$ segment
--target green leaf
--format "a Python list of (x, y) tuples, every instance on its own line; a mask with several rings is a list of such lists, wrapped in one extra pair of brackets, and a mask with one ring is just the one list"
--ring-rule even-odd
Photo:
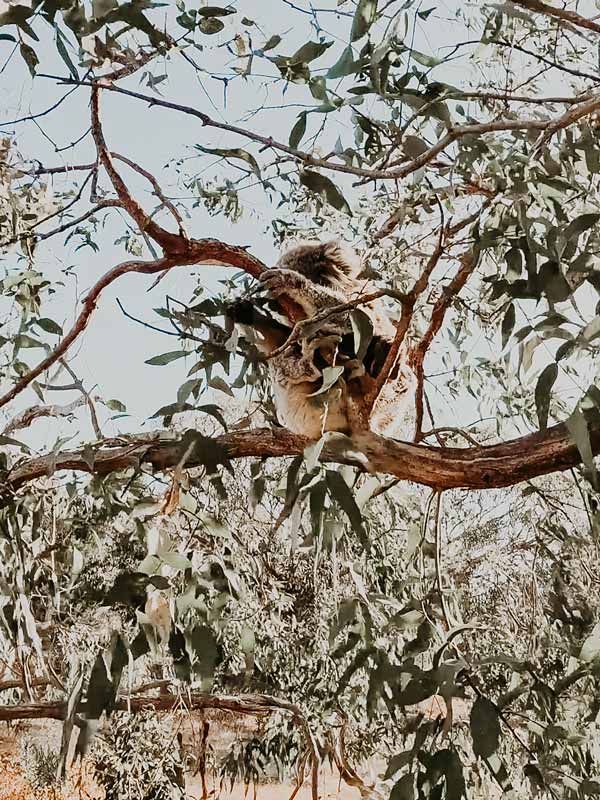
[(410, 158), (415, 158), (421, 155), (429, 149), (429, 147), (425, 141), (419, 137), (412, 135), (408, 135), (403, 138), (402, 145), (405, 152)]
[(58, 335), (62, 335), (63, 331), (62, 327), (57, 323), (53, 320), (48, 318), (40, 318), (36, 320), (36, 324), (45, 331), (52, 334)]
[(229, 7), (224, 8), (216, 6), (204, 6), (196, 9), (197, 14), (202, 17), (210, 18), (227, 16), (237, 13), (236, 9)]
[(334, 386), (344, 371), (344, 366), (334, 366), (332, 367), (325, 367), (323, 370), (323, 377), (322, 386), (316, 391), (308, 395), (308, 397), (316, 396), (326, 392)]
[(377, 15), (377, 0), (359, 0), (353, 20), (350, 38), (352, 43), (365, 35), (375, 20)]
[(273, 35), (268, 39), (264, 45), (260, 49), (261, 52), (266, 52), (278, 46), (282, 40), (282, 37), (278, 35)]
[(16, 38), (10, 34), (0, 34), (0, 41), (5, 40), (5, 41), (9, 41), (14, 43), (18, 42)]
[(587, 213), (576, 218), (569, 223), (563, 232), (562, 235), (565, 241), (568, 241), (579, 236), (579, 235), (595, 225), (600, 218), (600, 214), (596, 213)]
[(470, 715), (470, 726), (474, 755), (487, 759), (497, 751), (501, 731), (498, 714), (494, 705), (488, 698), (481, 696), (475, 700)]
[(307, 112), (305, 111), (300, 113), (297, 120), (290, 133), (289, 140), (289, 146), (294, 149), (297, 149), (306, 131), (307, 123)]
[(558, 376), (558, 365), (553, 362), (545, 367), (538, 379), (535, 390), (535, 401), (540, 430), (542, 431), (547, 428), (551, 390)]
[(165, 365), (170, 363), (180, 358), (188, 356), (190, 354), (186, 351), (170, 351), (153, 357), (145, 361), (146, 364), (151, 365)]
[(104, 403), (111, 410), (119, 412), (126, 412), (126, 406), (120, 401), (116, 399), (110, 399)]
[(63, 39), (63, 35), (57, 27), (56, 47), (58, 52), (74, 80), (79, 80), (79, 76), (76, 68), (68, 53)]
[(355, 356), (359, 361), (363, 360), (373, 336), (373, 324), (370, 317), (363, 311), (357, 308), (350, 311), (350, 318), (354, 340), (354, 348)]
[(192, 563), (187, 557), (182, 554), (174, 552), (168, 552), (166, 553), (161, 553), (159, 557), (166, 565), (176, 570), (183, 571), (192, 568)]
[(349, 44), (342, 52), (338, 60), (328, 71), (326, 75), (327, 79), (334, 79), (343, 77), (356, 72), (357, 68), (357, 64), (355, 62), (352, 48)]
[(225, 148), (212, 148), (196, 145), (196, 149), (208, 154), (220, 156), (227, 158), (242, 160), (248, 164), (256, 175), (260, 175), (260, 167), (253, 155), (240, 148), (233, 148), (229, 149)]
[(24, 43), (21, 43), (20, 48), (20, 53), (22, 57), (26, 63), (29, 69), (31, 76), (35, 77), (36, 72), (36, 68), (39, 62), (38, 57), (33, 48), (28, 45)]
[(566, 421), (566, 425), (573, 439), (576, 444), (584, 464), (592, 476), (596, 475), (593, 453), (591, 445), (588, 422), (578, 403), (570, 417)]
[(201, 385), (202, 381), (199, 377), (194, 379), (190, 379), (184, 382), (179, 388), (177, 395), (177, 404), (182, 405), (186, 402), (192, 392), (196, 391)]
[(321, 56), (334, 42), (317, 42), (309, 41), (297, 50), (293, 55), (289, 57), (289, 62), (291, 65), (302, 64), (307, 64)]
[(27, 19), (33, 15), (33, 10), (27, 6), (18, 4), (10, 6), (8, 10), (0, 15), (0, 27), (6, 25), (15, 24), (36, 41), (40, 41), (38, 37), (27, 21)]
[(415, 795), (414, 780), (413, 774), (408, 774), (403, 776), (394, 786), (389, 797), (389, 800), (414, 800)]
[(208, 35), (213, 35), (218, 33), (222, 31), (225, 26), (223, 22), (219, 19), (215, 17), (205, 17), (201, 19), (198, 27), (201, 32)]
[(431, 68), (437, 66), (443, 62), (439, 59), (412, 49), (411, 53), (411, 57), (420, 64), (427, 67)]
[(208, 381), (208, 386), (214, 389), (221, 391), (226, 394), (232, 397), (235, 395), (230, 387), (221, 377), (217, 376)]
[(299, 177), (301, 183), (313, 192), (318, 195), (326, 202), (338, 210), (351, 214), (350, 209), (346, 200), (331, 180), (325, 176), (313, 171), (302, 170)]
[(332, 496), (342, 509), (348, 518), (352, 527), (359, 537), (360, 542), (365, 550), (370, 549), (370, 543), (366, 531), (364, 527), (361, 513), (359, 508), (348, 485), (344, 479), (341, 473), (327, 470), (326, 475), (327, 485)]
[(502, 347), (504, 350), (514, 328), (516, 319), (516, 314), (514, 305), (512, 302), (508, 307), (503, 319), (501, 329), (502, 343)]

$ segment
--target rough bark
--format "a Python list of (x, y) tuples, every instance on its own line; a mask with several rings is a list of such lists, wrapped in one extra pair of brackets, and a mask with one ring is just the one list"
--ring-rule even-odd
[[(453, 488), (484, 489), (505, 487), (539, 476), (568, 469), (579, 464), (582, 458), (565, 424), (558, 424), (543, 432), (533, 434), (499, 444), (464, 448), (444, 448), (398, 442), (369, 432), (360, 432), (350, 440), (335, 434), (324, 447), (321, 461), (356, 464), (373, 473), (390, 474), (401, 480), (408, 480), (440, 490)], [(129, 468), (145, 467), (160, 471), (177, 466), (190, 442), (182, 438), (166, 439), (146, 434), (116, 440), (94, 447), (92, 460), (89, 448), (55, 453), (23, 461), (15, 466), (4, 479), (2, 486), (3, 491), (14, 490), (35, 479), (50, 475), (59, 470), (72, 470), (104, 475)], [(240, 458), (294, 456), (301, 453), (309, 441), (284, 429), (256, 429), (251, 431), (231, 432), (207, 441), (210, 446), (191, 451), (184, 464), (188, 468), (207, 464), (207, 449), (212, 459), (217, 451), (232, 460)], [(593, 453), (600, 453), (600, 424), (590, 429), (590, 441)]]

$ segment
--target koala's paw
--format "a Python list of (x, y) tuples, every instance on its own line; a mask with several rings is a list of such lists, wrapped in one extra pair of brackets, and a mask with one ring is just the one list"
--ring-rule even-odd
[(303, 276), (293, 270), (281, 269), (270, 269), (263, 272), (259, 277), (259, 279), (265, 289), (275, 296), (281, 295), (287, 291), (300, 289), (304, 284), (304, 280)]

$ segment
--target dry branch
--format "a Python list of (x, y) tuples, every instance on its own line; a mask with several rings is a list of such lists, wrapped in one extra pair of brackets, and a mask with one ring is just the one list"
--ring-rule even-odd
[[(347, 441), (347, 450), (341, 447), (339, 433), (326, 443), (321, 456), (321, 461), (357, 465), (373, 473), (392, 475), (401, 480), (408, 480), (440, 490), (455, 488), (484, 489), (506, 487), (543, 475), (577, 466), (583, 460), (565, 424), (559, 424), (540, 432), (498, 444), (467, 448), (435, 447), (398, 442), (367, 431), (357, 433)], [(123, 438), (93, 447), (94, 456), (91, 460), (89, 448), (55, 453), (19, 462), (5, 477), (2, 488), (10, 492), (35, 479), (51, 475), (57, 471), (71, 470), (103, 476), (126, 469), (146, 467), (159, 471), (169, 470), (179, 463), (187, 442), (180, 438), (164, 439), (157, 433)], [(283, 429), (264, 429), (226, 433), (211, 440), (217, 450), (224, 448), (229, 459), (296, 456), (303, 452), (310, 440)], [(593, 454), (600, 453), (600, 423), (590, 429), (590, 440)], [(205, 461), (205, 453), (193, 451), (186, 462), (186, 468), (201, 466)]]

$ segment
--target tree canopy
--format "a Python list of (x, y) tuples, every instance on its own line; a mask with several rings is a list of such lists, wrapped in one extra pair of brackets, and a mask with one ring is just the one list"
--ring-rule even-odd
[[(598, 508), (600, 285), (600, 75), (598, 67), (600, 24), (594, 4), (517, 0), (477, 5), (390, 0), (205, 4), (62, 0), (0, 3), (0, 66), (6, 110), (0, 125), (0, 248), (2, 253), (0, 359), (0, 436), (1, 656), (7, 668), (0, 719), (63, 719), (62, 772), (74, 726), (82, 754), (100, 719), (146, 708), (220, 708), (268, 717), (269, 735), (249, 743), (244, 759), (221, 766), (248, 779), (269, 759), (302, 775), (311, 766), (313, 798), (319, 797), (319, 764), (328, 757), (364, 796), (459, 798), (525, 792), (576, 798), (600, 793), (598, 734)], [(391, 354), (372, 388), (376, 398), (403, 346), (416, 375), (416, 435), (412, 441), (392, 441), (365, 429), (310, 441), (279, 426), (264, 360), (231, 322), (230, 303), (256, 291), (257, 279), (287, 241), (342, 237), (354, 246), (397, 328)], [(353, 766), (375, 758), (387, 763), (373, 784)], [(132, 679), (157, 685), (132, 697)], [(285, 307), (293, 324), (303, 322), (299, 307)], [(345, 304), (356, 311), (366, 295)]]

